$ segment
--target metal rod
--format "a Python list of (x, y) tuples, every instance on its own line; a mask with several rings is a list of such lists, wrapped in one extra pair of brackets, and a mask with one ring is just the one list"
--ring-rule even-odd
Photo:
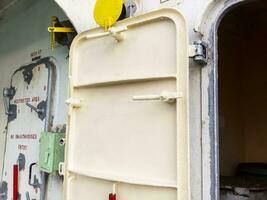
[[(48, 75), (47, 92), (47, 104), (46, 115), (45, 122), (44, 131), (47, 132), (49, 131), (49, 127), (51, 106), (52, 90), (52, 75), (53, 71), (52, 69), (53, 65), (50, 60), (46, 63), (45, 62), (47, 69), (48, 67)], [(48, 176), (46, 173), (41, 171), (40, 173), (41, 177), (42, 183), (40, 187), (40, 200), (45, 200), (46, 198), (46, 187)]]
[(18, 200), (18, 175), (19, 171), (18, 169), (18, 165), (13, 165), (13, 200)]

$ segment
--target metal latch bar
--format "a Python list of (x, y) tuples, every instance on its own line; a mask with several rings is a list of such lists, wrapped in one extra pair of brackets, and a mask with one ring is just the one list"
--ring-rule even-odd
[(176, 102), (174, 101), (178, 98), (182, 98), (182, 94), (177, 92), (171, 92), (165, 91), (160, 94), (144, 95), (133, 96), (132, 99), (135, 101), (145, 101), (158, 100), (169, 103)]
[(64, 27), (48, 27), (48, 32), (53, 33), (58, 32), (56, 33), (60, 32), (65, 33), (75, 32), (74, 28)]

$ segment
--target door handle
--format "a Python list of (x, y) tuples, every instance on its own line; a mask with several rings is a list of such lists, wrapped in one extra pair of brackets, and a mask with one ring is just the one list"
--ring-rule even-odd
[(40, 184), (38, 179), (37, 178), (35, 174), (33, 178), (34, 179), (32, 183), (32, 172), (33, 166), (37, 165), (37, 163), (31, 163), (29, 169), (29, 173), (28, 184), (34, 188), (35, 189), (40, 188), (41, 184)]
[(176, 99), (181, 98), (182, 96), (182, 94), (178, 92), (174, 92), (164, 91), (163, 92), (159, 94), (143, 95), (134, 96), (131, 98), (135, 101), (146, 101), (157, 100), (169, 103), (172, 103), (176, 101)]
[(26, 105), (36, 112), (38, 114), (39, 113), (43, 113), (44, 111), (44, 109), (39, 109), (31, 104), (30, 103), (26, 103)]
[(46, 101), (42, 101), (36, 106), (38, 107), (36, 107), (31, 104), (27, 102), (26, 105), (36, 112), (37, 113), (39, 118), (42, 120), (44, 120), (46, 116), (46, 107), (47, 109)]

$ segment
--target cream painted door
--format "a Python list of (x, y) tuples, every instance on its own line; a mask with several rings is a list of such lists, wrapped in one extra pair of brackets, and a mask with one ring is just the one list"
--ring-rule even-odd
[(119, 22), (107, 32), (101, 29), (89, 30), (78, 35), (73, 43), (70, 56), (70, 98), (66, 101), (70, 104), (66, 155), (65, 168), (64, 199), (73, 200), (91, 199), (96, 200), (113, 199), (128, 200), (190, 200), (189, 180), (188, 119), (188, 49), (186, 25), (183, 17), (178, 11), (171, 9), (163, 9)]

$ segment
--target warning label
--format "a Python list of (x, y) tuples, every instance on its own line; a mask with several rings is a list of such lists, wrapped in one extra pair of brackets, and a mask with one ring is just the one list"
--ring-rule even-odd
[(12, 139), (34, 139), (32, 140), (37, 139), (37, 134), (13, 134), (9, 137)]
[(33, 102), (39, 102), (40, 101), (40, 97), (38, 96), (34, 96), (36, 97), (31, 97), (21, 98), (15, 99), (14, 102), (16, 104), (24, 103)]

